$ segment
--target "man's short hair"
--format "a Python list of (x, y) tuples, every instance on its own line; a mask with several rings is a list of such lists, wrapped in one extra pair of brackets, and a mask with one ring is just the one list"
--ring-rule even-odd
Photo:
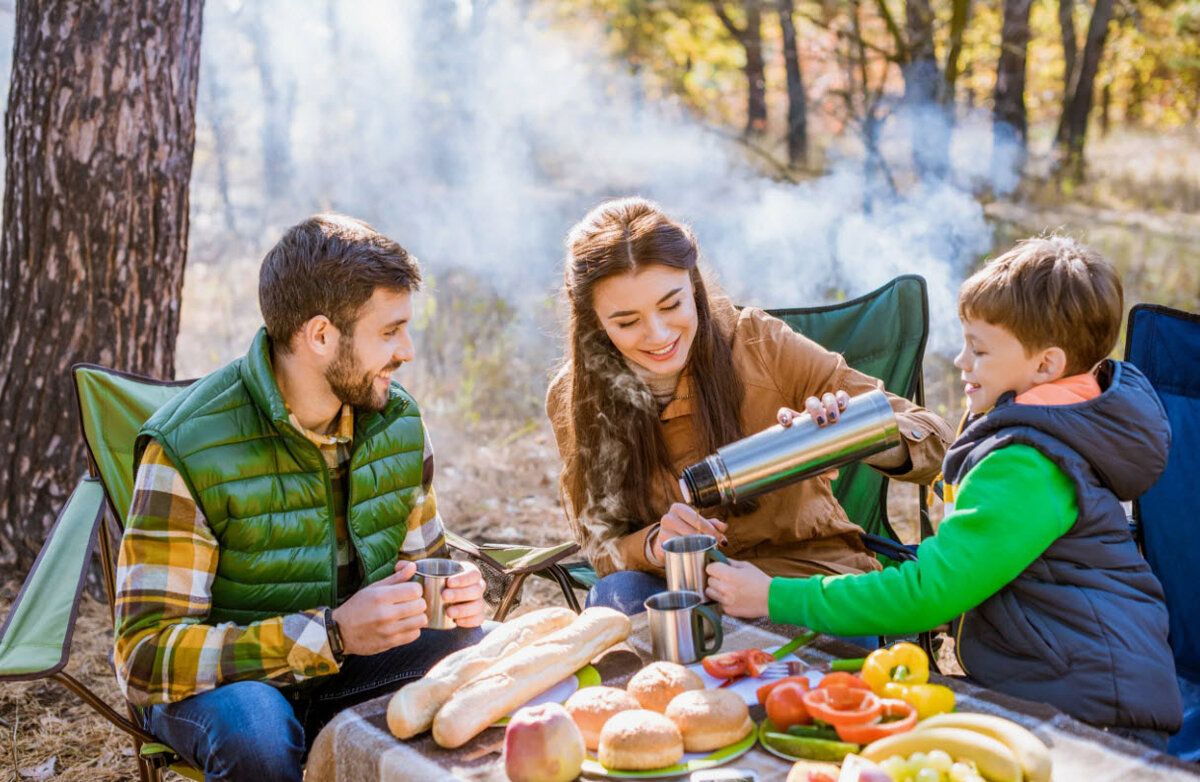
[(260, 268), (259, 301), (268, 334), (276, 349), (288, 352), (292, 338), (308, 320), (318, 315), (325, 315), (340, 332), (351, 335), (360, 310), (378, 287), (407, 291), (419, 290), (421, 276), (416, 259), (396, 242), (379, 233), (363, 221), (337, 214), (319, 214), (291, 227), (266, 255)]
[(1029, 353), (1053, 346), (1061, 348), (1067, 356), (1066, 375), (1085, 373), (1108, 356), (1117, 341), (1123, 314), (1123, 291), (1120, 277), (1114, 268), (1095, 251), (1072, 238), (1060, 235), (1022, 240), (1014, 248), (988, 263), (964, 283), (959, 294), (959, 314), (962, 319), (980, 320), (1009, 329)]

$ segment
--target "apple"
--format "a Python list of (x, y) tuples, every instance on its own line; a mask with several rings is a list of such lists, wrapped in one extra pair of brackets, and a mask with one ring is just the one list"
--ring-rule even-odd
[(564, 707), (556, 702), (518, 709), (506, 727), (504, 752), (506, 772), (511, 782), (569, 782), (580, 775), (585, 755), (584, 741), (578, 726)]
[(834, 763), (802, 760), (796, 762), (790, 770), (786, 782), (837, 782), (840, 771), (838, 764)]

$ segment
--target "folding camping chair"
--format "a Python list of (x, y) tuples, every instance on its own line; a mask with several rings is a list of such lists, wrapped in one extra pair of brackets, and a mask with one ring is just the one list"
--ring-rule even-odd
[(60, 682), (121, 730), (133, 737), (142, 782), (158, 781), (165, 767), (192, 779), (202, 780), (204, 776), (143, 729), (139, 710), (127, 703), (124, 717), (83, 684), (65, 672), (75, 625), (77, 607), (97, 543), (105, 588), (111, 616), (115, 594), (115, 563), (134, 480), (133, 451), (135, 436), (144, 420), (191, 382), (163, 382), (94, 365), (78, 363), (73, 370), (82, 430), (87, 448), (88, 470), (62, 509), (0, 631), (0, 681), (48, 678)]
[[(859, 298), (818, 307), (768, 310), (794, 329), (829, 349), (842, 354), (851, 367), (882, 380), (887, 391), (924, 405), (922, 365), (928, 332), (928, 297), (924, 279), (916, 275), (902, 275)], [(842, 468), (832, 489), (851, 520), (864, 529), (863, 542), (887, 565), (916, 558), (911, 548), (901, 543), (887, 516), (888, 478), (861, 463)], [(503, 563), (482, 562), (485, 568), (508, 579), (504, 599), (494, 617), (501, 621), (511, 606), (528, 574), (555, 580), (569, 605), (578, 611), (578, 602), (572, 589), (589, 590), (597, 581), (596, 573), (587, 562), (562, 562), (574, 551), (484, 543), (487, 556), (519, 558), (526, 566), (519, 574), (505, 574)], [(923, 492), (917, 492), (921, 539), (932, 534)], [(451, 546), (473, 546), (468, 542), (451, 540)], [(547, 566), (537, 566), (536, 562), (552, 560)]]
[(1200, 315), (1160, 306), (1140, 304), (1130, 310), (1125, 351), (1126, 359), (1138, 367), (1149, 379), (1166, 409), (1171, 429), (1171, 441), (1166, 470), (1154, 486), (1134, 503), (1135, 533), (1144, 555), (1163, 586), (1169, 613), (1169, 635), (1184, 703), (1184, 726), (1170, 741), (1169, 752), (1187, 761), (1200, 761), (1200, 606), (1195, 599), (1195, 562), (1200, 553), (1200, 497), (1193, 486), (1200, 472)]

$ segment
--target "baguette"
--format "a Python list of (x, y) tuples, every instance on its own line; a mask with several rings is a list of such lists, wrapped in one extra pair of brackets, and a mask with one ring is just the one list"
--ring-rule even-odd
[(433, 723), (433, 738), (442, 747), (455, 748), (464, 744), (507, 713), (574, 673), (608, 648), (628, 637), (631, 625), (627, 616), (609, 608), (594, 607), (585, 610), (573, 623), (539, 640), (504, 659), (455, 691), (446, 704), (438, 711)]
[(452, 653), (433, 666), (423, 678), (398, 690), (389, 701), (387, 712), (387, 727), (396, 738), (407, 739), (430, 728), (436, 713), (458, 688), (510, 654), (572, 623), (577, 616), (569, 609), (563, 607), (540, 609), (504, 623), (487, 634), (479, 643)]

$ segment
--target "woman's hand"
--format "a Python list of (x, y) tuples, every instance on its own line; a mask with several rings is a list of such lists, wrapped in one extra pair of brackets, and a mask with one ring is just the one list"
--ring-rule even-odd
[(729, 564), (709, 563), (705, 569), (708, 577), (706, 593), (709, 598), (718, 602), (725, 614), (736, 617), (753, 618), (767, 616), (769, 612), (768, 600), (771, 577), (750, 563), (741, 561), (730, 561)]
[[(840, 390), (835, 393), (826, 393), (819, 399), (815, 396), (808, 397), (805, 401), (805, 411), (820, 427), (836, 422), (839, 416), (847, 407), (850, 400), (849, 394), (845, 390)], [(802, 414), (790, 408), (784, 407), (778, 411), (777, 416), (780, 424), (785, 427), (790, 427), (794, 419)]]
[(652, 550), (659, 563), (665, 561), (662, 545), (664, 541), (674, 537), (693, 534), (707, 534), (717, 539), (719, 545), (723, 546), (727, 544), (728, 540), (724, 533), (727, 529), (726, 523), (716, 519), (709, 519), (700, 515), (696, 510), (683, 503), (673, 503), (666, 514), (661, 518), (659, 532), (653, 543)]

